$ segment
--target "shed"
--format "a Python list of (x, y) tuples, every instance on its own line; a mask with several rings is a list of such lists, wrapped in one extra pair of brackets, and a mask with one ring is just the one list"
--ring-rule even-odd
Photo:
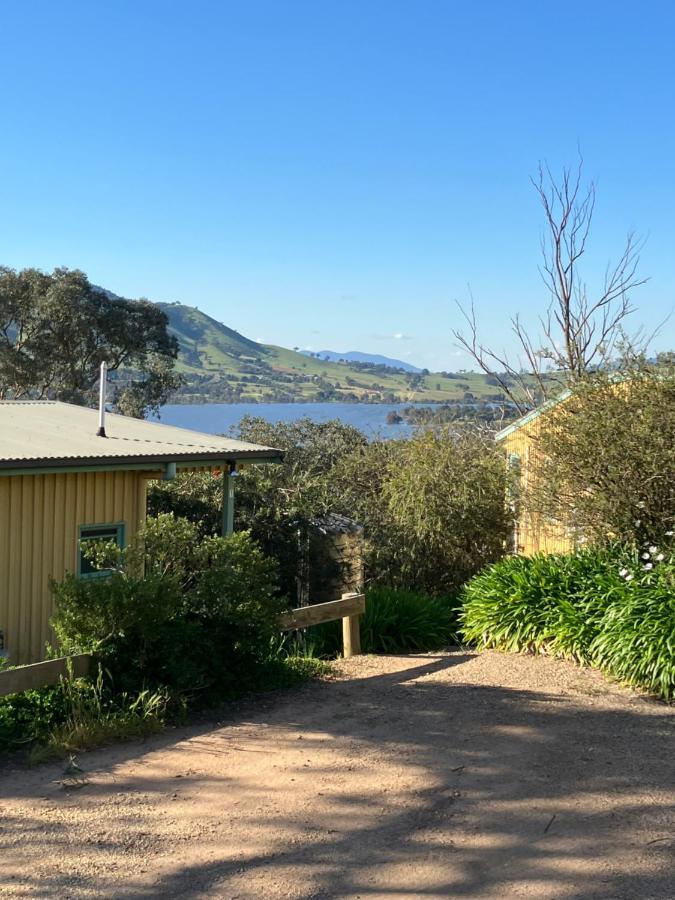
[(227, 481), (224, 492), (223, 531), (231, 531), (234, 496), (234, 475), (241, 464), (282, 461), (281, 450), (108, 413), (104, 437), (97, 435), (99, 411), (56, 401), (1, 401), (0, 406), (0, 650), (14, 665), (42, 660), (46, 643), (53, 640), (49, 623), (54, 608), (49, 580), (60, 580), (69, 572), (88, 578), (94, 574), (80, 550), (83, 539), (111, 539), (123, 546), (129, 542), (146, 516), (148, 481), (173, 477), (179, 469), (210, 469), (222, 472)]

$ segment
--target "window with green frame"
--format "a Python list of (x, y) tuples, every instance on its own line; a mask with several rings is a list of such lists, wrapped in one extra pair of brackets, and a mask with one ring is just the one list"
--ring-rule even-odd
[(77, 564), (77, 573), (79, 577), (99, 577), (107, 573), (98, 569), (83, 553), (83, 544), (89, 541), (113, 541), (120, 549), (124, 549), (125, 523), (115, 523), (113, 524), (85, 525), (79, 526)]

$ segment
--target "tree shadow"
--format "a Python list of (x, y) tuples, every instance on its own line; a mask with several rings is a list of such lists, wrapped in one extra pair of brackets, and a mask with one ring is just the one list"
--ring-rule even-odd
[[(668, 708), (633, 695), (630, 702), (590, 703), (582, 696), (479, 684), (457, 678), (473, 654), (460, 652), (436, 657), (400, 658), (401, 671), (316, 685), (260, 703), (243, 704), (229, 724), (255, 730), (256, 740), (237, 739), (248, 764), (195, 780), (229, 820), (230, 831), (257, 836), (237, 854), (222, 852), (195, 860), (180, 852), (151, 887), (140, 877), (102, 887), (101, 896), (360, 898), (373, 897), (466, 897), (665, 898), (673, 899), (673, 714)], [(153, 749), (175, 747), (188, 762), (198, 751), (219, 752), (206, 726), (189, 732), (189, 740), (176, 744), (176, 735), (153, 742)], [(304, 754), (316, 759), (310, 773), (296, 760), (275, 783), (273, 759), (287, 751), (295, 761), (300, 736)], [(176, 787), (169, 777), (140, 777), (143, 792), (163, 796)], [(56, 873), (52, 880), (33, 883), (34, 897), (55, 895), (68, 883)], [(2, 821), (5, 837), (45, 827), (43, 821)], [(56, 828), (52, 845), (80, 851)], [(275, 740), (267, 756), (259, 742), (267, 727)], [(137, 790), (133, 778), (115, 782), (114, 791)], [(112, 787), (97, 784), (89, 796), (102, 799)], [(288, 802), (289, 776), (302, 804)], [(115, 756), (121, 762), (139, 752), (127, 746)], [(245, 799), (243, 811), (227, 802), (234, 795)], [(382, 785), (373, 788), (371, 775), (382, 772)], [(335, 769), (336, 760), (350, 763), (346, 772)], [(83, 878), (80, 888), (96, 888)]]

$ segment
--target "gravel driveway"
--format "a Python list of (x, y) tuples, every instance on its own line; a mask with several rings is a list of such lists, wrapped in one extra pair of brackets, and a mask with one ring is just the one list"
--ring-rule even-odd
[(675, 710), (612, 685), (596, 673), (550, 659), (457, 651), (443, 654), (356, 658), (342, 663), (337, 678), (246, 703), (229, 712), (227, 721), (171, 731), (142, 744), (128, 744), (81, 755), (82, 784), (64, 784), (63, 763), (26, 770), (3, 770), (0, 776), (0, 896), (30, 898), (368, 898), (613, 898), (675, 898), (674, 765)]

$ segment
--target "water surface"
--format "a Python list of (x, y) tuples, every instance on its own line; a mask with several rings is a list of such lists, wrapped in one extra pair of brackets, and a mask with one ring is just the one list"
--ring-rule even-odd
[(415, 403), (374, 404), (333, 402), (329, 403), (242, 403), (172, 404), (164, 406), (161, 411), (161, 421), (168, 424), (208, 433), (229, 434), (232, 428), (237, 426), (243, 416), (249, 415), (263, 418), (272, 423), (281, 422), (290, 423), (306, 417), (316, 422), (325, 422), (336, 418), (363, 431), (370, 439), (380, 438), (387, 439), (410, 436), (414, 428), (406, 424), (392, 425), (387, 423), (387, 416), (392, 411), (400, 412), (407, 406), (427, 406), (431, 404)]

